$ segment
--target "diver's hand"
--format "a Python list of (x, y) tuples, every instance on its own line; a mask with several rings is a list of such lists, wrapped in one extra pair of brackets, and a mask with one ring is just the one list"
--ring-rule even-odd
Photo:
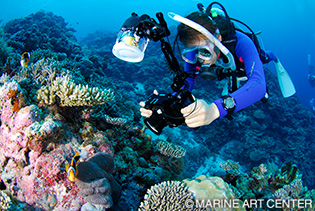
[(185, 122), (188, 127), (194, 128), (209, 124), (220, 116), (219, 110), (218, 110), (217, 106), (213, 103), (210, 104), (210, 105), (203, 100), (197, 100), (196, 98), (195, 102), (182, 109), (181, 108), (181, 112), (185, 118)]
[[(152, 112), (153, 114), (152, 110), (151, 110), (144, 108), (145, 104), (146, 103), (142, 101), (142, 102), (139, 103), (141, 107), (140, 109), (141, 115), (142, 116), (148, 118), (152, 115)], [(154, 89), (153, 94), (158, 95), (158, 93), (156, 89), (155, 91)]]

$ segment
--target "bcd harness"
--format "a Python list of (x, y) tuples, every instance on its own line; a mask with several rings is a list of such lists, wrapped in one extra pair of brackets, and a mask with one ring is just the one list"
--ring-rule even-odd
[[(221, 4), (217, 2), (212, 2), (207, 8), (205, 12), (215, 23), (219, 29), (222, 37), (222, 41), (221, 42), (233, 55), (236, 67), (236, 70), (232, 71), (231, 69), (225, 69), (214, 65), (213, 64), (211, 68), (215, 69), (216, 74), (219, 81), (225, 78), (229, 78), (229, 94), (235, 91), (239, 88), (239, 84), (238, 79), (246, 77), (245, 67), (243, 62), (236, 56), (235, 50), (237, 43), (236, 30), (248, 36), (253, 42), (256, 48), (259, 55), (260, 59), (266, 59), (268, 56), (261, 48), (256, 34), (249, 26), (242, 22), (236, 19), (229, 17), (225, 9)], [(221, 8), (221, 9), (224, 14), (224, 16), (221, 15), (213, 16), (211, 12), (212, 6), (217, 3)], [(250, 32), (244, 32), (241, 28), (236, 28), (234, 23), (232, 21), (239, 23), (246, 27)], [(267, 94), (262, 100), (262, 102), (267, 102)], [(221, 54), (225, 63), (227, 60), (223, 54)], [(201, 11), (199, 5), (198, 7)]]

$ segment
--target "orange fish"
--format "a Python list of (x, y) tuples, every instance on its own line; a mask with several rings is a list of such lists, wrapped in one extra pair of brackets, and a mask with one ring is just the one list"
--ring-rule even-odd
[(68, 175), (69, 180), (73, 182), (75, 179), (78, 173), (77, 165), (78, 165), (80, 157), (80, 153), (78, 152), (77, 151), (71, 161), (70, 166), (69, 163), (66, 163), (65, 165), (65, 169)]
[(28, 65), (30, 61), (31, 57), (30, 53), (26, 52), (24, 52), (21, 56), (21, 58), (20, 63), (23, 68), (28, 66)]

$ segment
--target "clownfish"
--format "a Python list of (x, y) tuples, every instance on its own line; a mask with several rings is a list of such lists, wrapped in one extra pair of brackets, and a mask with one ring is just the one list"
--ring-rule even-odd
[(29, 62), (30, 62), (31, 56), (29, 52), (24, 52), (21, 56), (21, 58), (20, 63), (23, 68), (28, 66)]
[(68, 177), (69, 180), (73, 182), (75, 179), (78, 173), (77, 165), (78, 165), (80, 157), (80, 153), (78, 152), (76, 152), (71, 161), (70, 166), (69, 163), (66, 163), (65, 165), (65, 169), (67, 173)]

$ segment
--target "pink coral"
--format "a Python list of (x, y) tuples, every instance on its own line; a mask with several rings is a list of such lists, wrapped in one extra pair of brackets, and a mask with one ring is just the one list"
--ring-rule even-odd
[(78, 190), (76, 185), (68, 180), (64, 167), (64, 162), (71, 159), (77, 148), (72, 142), (67, 141), (67, 138), (76, 143), (76, 136), (71, 133), (61, 138), (60, 134), (64, 135), (62, 126), (59, 122), (55, 122), (50, 118), (43, 119), (39, 108), (35, 105), (21, 107), (18, 111), (14, 109), (8, 94), (10, 90), (15, 90), (15, 92), (22, 92), (17, 82), (13, 81), (0, 87), (0, 115), (1, 119), (0, 134), (0, 166), (2, 170), (1, 179), (14, 196), (16, 196), (20, 201), (25, 202), (33, 206), (42, 206), (36, 203), (36, 201), (44, 202), (43, 196), (50, 196), (57, 199), (56, 210), (79, 210), (83, 202), (83, 197), (77, 196)]
[[(0, 159), (1, 179), (12, 195), (17, 197), (21, 202), (25, 202), (34, 207), (40, 207), (52, 209), (60, 211), (79, 210), (85, 201), (79, 194), (79, 189), (76, 184), (68, 179), (64, 166), (65, 162), (71, 160), (76, 151), (79, 151), (79, 143), (83, 140), (75, 134), (65, 129), (61, 123), (54, 120), (50, 115), (44, 116), (36, 105), (24, 106), (20, 106), (18, 111), (14, 109), (9, 97), (12, 96), (8, 94), (10, 90), (21, 93), (22, 91), (17, 82), (13, 81), (0, 87), (0, 116), (1, 120), (0, 133)], [(95, 140), (101, 148), (92, 147), (91, 145), (87, 146), (85, 150), (89, 152), (91, 156), (100, 151), (109, 152), (112, 156), (115, 152), (110, 145), (105, 134), (96, 134)], [(15, 95), (16, 98), (21, 95)], [(51, 204), (49, 200), (53, 200)]]

